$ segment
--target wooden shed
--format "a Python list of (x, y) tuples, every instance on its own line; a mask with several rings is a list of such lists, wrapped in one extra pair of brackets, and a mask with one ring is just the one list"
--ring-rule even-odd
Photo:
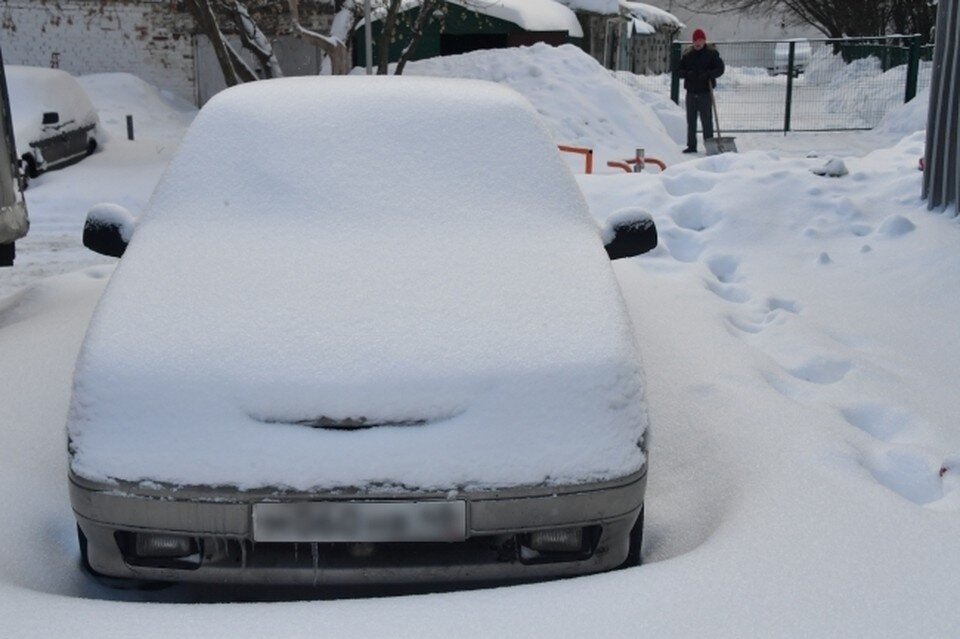
[(582, 27), (584, 34), (581, 47), (607, 69), (628, 71), (638, 74), (658, 74), (670, 72), (670, 47), (684, 26), (675, 16), (663, 10), (644, 3), (621, 0), (558, 0), (574, 11)]

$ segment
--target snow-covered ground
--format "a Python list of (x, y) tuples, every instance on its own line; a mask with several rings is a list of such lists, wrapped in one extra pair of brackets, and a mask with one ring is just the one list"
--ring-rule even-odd
[[(662, 243), (652, 254), (614, 263), (646, 365), (652, 428), (644, 566), (609, 574), (513, 587), (386, 598), (310, 601), (311, 592), (253, 592), (185, 587), (147, 593), (108, 591), (81, 575), (66, 487), (65, 421), (73, 363), (93, 307), (113, 268), (78, 246), (85, 207), (104, 199), (140, 209), (191, 116), (122, 76), (83, 79), (106, 127), (117, 127), (103, 151), (74, 166), (42, 176), (29, 187), (32, 234), (18, 246), (17, 266), (0, 272), (0, 494), (5, 511), (0, 523), (0, 636), (314, 636), (319, 631), (338, 636), (762, 636), (953, 637), (960, 634), (960, 548), (960, 397), (953, 388), (960, 347), (955, 319), (960, 313), (960, 228), (955, 218), (926, 210), (920, 196), (924, 111), (918, 103), (901, 108), (870, 134), (744, 136), (738, 154), (671, 162), (667, 171), (577, 177), (598, 220), (628, 205), (652, 212)], [(532, 100), (561, 143), (593, 144), (605, 156), (629, 153), (639, 137), (651, 140), (649, 155), (669, 154), (670, 107), (612, 87), (562, 50), (542, 48), (502, 54), (487, 65), (471, 55), (443, 62), (443, 75), (481, 76), (484, 67)], [(130, 110), (157, 127), (130, 143), (122, 134), (122, 114)], [(850, 172), (839, 179), (812, 174), (836, 155)], [(621, 149), (615, 127), (631, 138)], [(253, 605), (236, 601), (285, 599)]]

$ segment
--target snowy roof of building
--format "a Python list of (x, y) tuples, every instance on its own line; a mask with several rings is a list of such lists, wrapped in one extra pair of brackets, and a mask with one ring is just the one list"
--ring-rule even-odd
[[(571, 37), (580, 38), (584, 35), (580, 24), (572, 10), (556, 0), (445, 0), (446, 2), (457, 5), (478, 13), (510, 22), (528, 31), (567, 31)], [(408, 10), (420, 5), (420, 0), (404, 0), (401, 6), (403, 11)], [(382, 19), (384, 15), (383, 9), (373, 12), (374, 20)], [(363, 19), (356, 24), (358, 29), (363, 23)]]
[(672, 14), (666, 11), (645, 3), (622, 0), (555, 0), (572, 10), (603, 15), (621, 15), (633, 17), (635, 32), (643, 34), (651, 34), (657, 31), (660, 27), (667, 26), (679, 29), (683, 28), (684, 24)]

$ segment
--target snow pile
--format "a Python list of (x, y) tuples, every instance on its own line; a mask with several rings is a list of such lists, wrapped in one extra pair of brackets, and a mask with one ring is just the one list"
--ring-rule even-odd
[[(895, 66), (884, 73), (879, 59), (875, 57), (861, 58), (846, 64), (840, 55), (834, 55), (828, 47), (822, 47), (815, 53), (804, 75), (805, 85), (821, 87), (829, 91), (824, 107), (828, 113), (858, 113), (865, 126), (871, 127), (877, 124), (881, 114), (898, 105), (903, 103), (907, 71), (907, 65)], [(921, 86), (929, 86), (932, 69), (931, 63), (921, 61), (918, 81)], [(895, 130), (890, 132), (907, 133), (908, 131)]]
[[(557, 143), (589, 147), (595, 149), (596, 171), (606, 171), (606, 160), (632, 158), (636, 147), (644, 147), (647, 154), (671, 164), (680, 160), (677, 145), (652, 108), (641, 101), (584, 51), (572, 45), (553, 47), (543, 44), (527, 47), (473, 52), (461, 55), (436, 58), (411, 63), (404, 72), (411, 75), (470, 78), (494, 81), (516, 90), (529, 100), (548, 124)], [(577, 172), (583, 172), (583, 160), (569, 159), (569, 165)]]
[(879, 133), (902, 137), (915, 132), (924, 130), (927, 124), (930, 95), (930, 88), (918, 92), (916, 97), (909, 102), (888, 112), (875, 129)]
[(842, 177), (848, 175), (849, 172), (842, 160), (838, 158), (831, 158), (822, 166), (814, 167), (809, 170), (815, 175), (829, 177)]
[(189, 125), (197, 111), (195, 106), (168, 92), (160, 90), (132, 74), (124, 73), (105, 73), (82, 76), (77, 79), (93, 99), (100, 114), (101, 124), (111, 137), (125, 139), (127, 135), (126, 126), (126, 115), (133, 115), (134, 135), (150, 137), (170, 135), (179, 136)]
[[(327, 488), (376, 484), (421, 488), (486, 487), (612, 479), (638, 470), (644, 459), (637, 445), (646, 423), (630, 329), (600, 236), (567, 169), (529, 104), (513, 92), (490, 83), (416, 78), (294, 78), (254, 83), (220, 93), (201, 112), (153, 196), (90, 327), (86, 349), (77, 364), (76, 391), (69, 425), (75, 472), (90, 479), (151, 480), (182, 484)], [(302, 424), (326, 420), (363, 420), (383, 426), (352, 432), (317, 429)], [(331, 162), (329, 158), (363, 158), (363, 164)]]
[(640, 76), (628, 71), (611, 71), (612, 76), (628, 90), (638, 101), (651, 109), (655, 114), (672, 140), (678, 145), (684, 145), (686, 141), (686, 115), (684, 109), (672, 101), (669, 96), (669, 75), (657, 76), (652, 77), (666, 78), (667, 82), (662, 87), (652, 88), (650, 80), (652, 76)]

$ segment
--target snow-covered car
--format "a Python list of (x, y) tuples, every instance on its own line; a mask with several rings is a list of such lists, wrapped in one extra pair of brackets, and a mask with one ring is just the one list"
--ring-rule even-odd
[(768, 67), (768, 72), (772, 75), (784, 75), (788, 73), (790, 69), (790, 51), (792, 42), (794, 50), (793, 69), (793, 75), (796, 77), (803, 73), (810, 62), (812, 50), (810, 41), (805, 39), (797, 39), (790, 41), (784, 41), (775, 43), (773, 56), (773, 62), (772, 66)]
[(45, 171), (62, 167), (92, 154), (97, 149), (99, 118), (97, 112), (83, 88), (75, 78), (65, 71), (54, 69), (10, 65), (5, 68), (11, 102), (15, 140), (24, 175), (32, 179)]
[(430, 581), (520, 580), (594, 572), (639, 563), (647, 466), (647, 417), (637, 345), (609, 259), (643, 253), (657, 244), (650, 216), (619, 216), (603, 230), (590, 218), (583, 196), (532, 106), (518, 94), (493, 83), (462, 80), (347, 77), (283, 79), (253, 83), (221, 92), (200, 111), (139, 220), (113, 204), (90, 210), (84, 243), (121, 259), (90, 323), (77, 364), (68, 425), (71, 494), (85, 566), (100, 575), (156, 580), (306, 584), (358, 584)]

